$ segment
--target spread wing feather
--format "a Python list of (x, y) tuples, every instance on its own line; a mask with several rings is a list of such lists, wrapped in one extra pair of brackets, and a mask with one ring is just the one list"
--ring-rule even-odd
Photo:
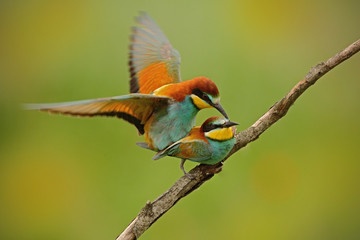
[(165, 35), (159, 27), (150, 16), (145, 13), (140, 13), (142, 14), (136, 19), (140, 26), (138, 27), (133, 27), (132, 31), (130, 49), (130, 57), (129, 61), (131, 78), (130, 83), (130, 92), (133, 93), (138, 93), (136, 92), (147, 94), (151, 93), (156, 89), (164, 85), (181, 81), (180, 76), (180, 55), (178, 51), (174, 49)]
[(76, 116), (108, 116), (119, 117), (135, 125), (140, 133), (144, 134), (144, 125), (154, 111), (160, 108), (165, 107), (170, 103), (171, 99), (166, 97), (150, 95), (151, 94), (131, 94), (127, 95), (114, 97), (68, 102), (44, 104), (29, 104), (25, 106), (28, 109), (45, 111), (53, 113), (58, 113)]

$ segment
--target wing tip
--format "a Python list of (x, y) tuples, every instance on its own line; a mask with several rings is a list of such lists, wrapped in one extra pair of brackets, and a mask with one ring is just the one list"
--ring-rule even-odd
[(20, 105), (23, 110), (37, 110), (34, 105), (36, 104), (22, 104)]
[(21, 104), (22, 108), (22, 109), (27, 110), (46, 110), (49, 108), (46, 105), (42, 104)]
[(139, 16), (136, 17), (137, 22), (140, 23), (141, 23), (141, 20), (144, 19), (149, 19), (153, 21), (153, 19), (151, 17), (146, 11), (140, 10), (139, 12)]

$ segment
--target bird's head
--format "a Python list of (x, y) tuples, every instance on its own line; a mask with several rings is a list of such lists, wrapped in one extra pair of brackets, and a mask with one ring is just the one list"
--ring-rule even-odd
[(228, 117), (225, 111), (221, 105), (220, 106), (220, 101), (219, 92), (217, 87), (214, 82), (207, 78), (203, 77), (198, 77), (191, 80), (189, 81), (192, 81), (191, 88), (191, 94), (190, 96), (194, 105), (199, 109), (210, 108), (214, 108), (218, 110), (222, 115), (228, 119)]
[(235, 136), (236, 130), (235, 124), (236, 126), (239, 123), (233, 122), (225, 118), (219, 117), (210, 117), (202, 124), (201, 129), (204, 133), (207, 138), (218, 141), (225, 141), (231, 139)]

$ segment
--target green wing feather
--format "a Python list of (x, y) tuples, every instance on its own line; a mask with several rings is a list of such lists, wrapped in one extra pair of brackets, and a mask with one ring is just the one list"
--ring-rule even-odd
[(210, 144), (202, 140), (196, 139), (191, 140), (187, 140), (181, 139), (163, 150), (157, 153), (153, 158), (155, 160), (159, 159), (165, 156), (171, 156), (183, 159), (187, 159), (192, 161), (199, 162), (207, 160), (211, 158), (213, 154), (213, 150)]

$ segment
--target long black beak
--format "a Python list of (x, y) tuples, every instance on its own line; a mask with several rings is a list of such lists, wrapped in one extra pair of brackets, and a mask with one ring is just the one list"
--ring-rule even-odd
[(229, 121), (227, 122), (222, 126), (226, 127), (230, 127), (235, 125), (239, 125), (240, 124), (235, 122)]
[(227, 119), (229, 119), (228, 116), (223, 108), (220, 104), (221, 103), (216, 103), (211, 105), (216, 109)]

